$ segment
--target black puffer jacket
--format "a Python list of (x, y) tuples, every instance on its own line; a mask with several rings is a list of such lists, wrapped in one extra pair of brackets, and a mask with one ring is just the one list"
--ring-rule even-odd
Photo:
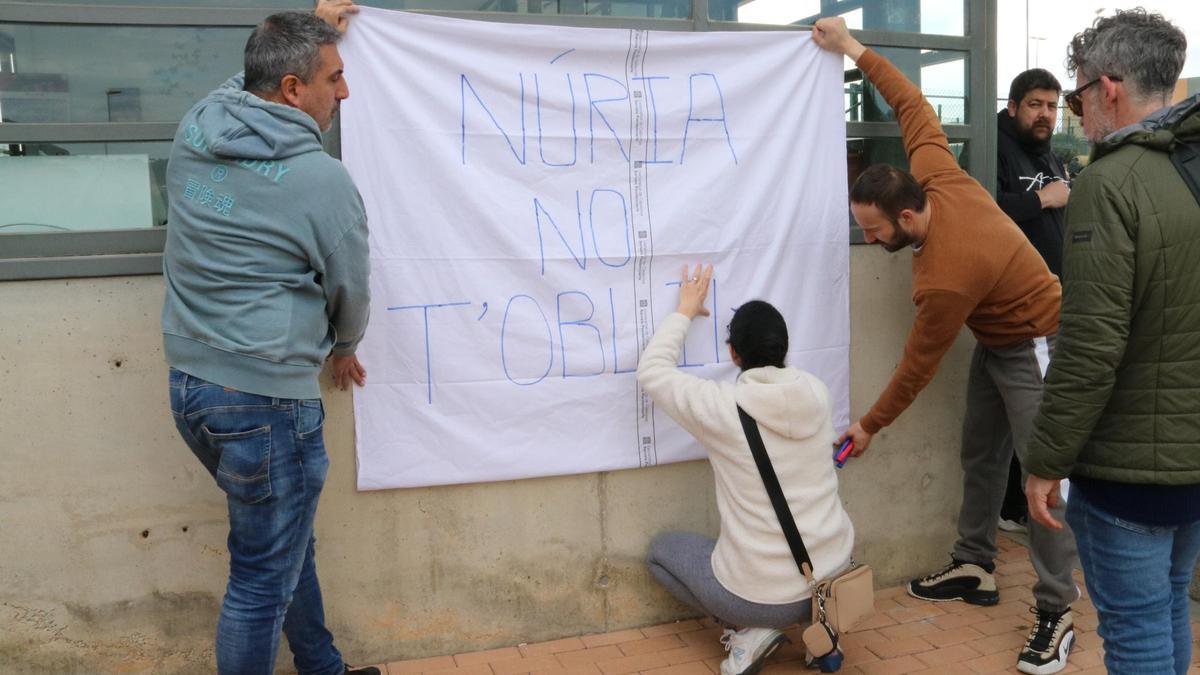
[(1007, 110), (1002, 110), (997, 114), (998, 134), (997, 204), (1017, 224), (1044, 259), (1053, 274), (1061, 277), (1065, 208), (1043, 209), (1036, 192), (1049, 182), (1067, 179), (1067, 173), (1060, 159), (1048, 150), (1041, 153), (1032, 153), (1023, 148), (1018, 139), (1015, 121), (1009, 116)]

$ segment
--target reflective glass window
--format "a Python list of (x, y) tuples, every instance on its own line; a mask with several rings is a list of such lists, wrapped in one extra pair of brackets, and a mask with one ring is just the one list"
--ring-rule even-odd
[[(967, 52), (943, 50), (927, 50), (903, 48), (879, 48), (878, 52), (898, 67), (911, 80), (918, 85), (943, 124), (968, 124), (967, 89)], [(848, 121), (895, 121), (894, 113), (872, 84), (865, 80), (853, 62), (846, 58), (845, 110)]]
[[(618, 16), (625, 17), (691, 18), (691, 0), (361, 0), (357, 4), (392, 9), (412, 9), (446, 11), (523, 13), (528, 14)], [(313, 4), (310, 0), (90, 0), (95, 5), (221, 7), (281, 9), (291, 8), (310, 9)], [(82, 0), (43, 0), (52, 3), (78, 3)]]
[(236, 8), (278, 8), (311, 9), (314, 3), (310, 0), (37, 0), (43, 4), (79, 4), (84, 3), (92, 5), (147, 6), (158, 7), (199, 7)]
[(392, 9), (416, 9), (446, 11), (491, 12), (584, 16), (604, 16), (648, 18), (674, 18), (685, 19), (691, 17), (691, 0), (363, 0), (360, 4)]
[(0, 121), (26, 123), (177, 122), (194, 103), (242, 68), (242, 54), (251, 28), (185, 28), (133, 26), (91, 26), (28, 24), (0, 24)]
[[(901, 139), (892, 137), (887, 138), (873, 137), (852, 137), (847, 139), (847, 152), (848, 178), (851, 186), (866, 167), (875, 164), (884, 163), (908, 170), (908, 161)], [(950, 149), (956, 155), (959, 166), (966, 170), (968, 165), (967, 142), (950, 142)]]
[(965, 34), (964, 0), (710, 0), (710, 19), (775, 25), (810, 24), (825, 16), (844, 16), (850, 29), (859, 29), (898, 32), (913, 32), (960, 36)]
[(87, 143), (22, 143), (0, 144), (0, 184), (21, 198), (7, 201), (0, 211), (0, 234), (21, 234), (71, 231), (148, 228), (166, 225), (165, 174), (171, 143), (162, 142)]

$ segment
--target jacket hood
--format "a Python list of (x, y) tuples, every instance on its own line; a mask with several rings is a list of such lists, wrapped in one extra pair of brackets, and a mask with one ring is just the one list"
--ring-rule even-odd
[(1015, 119), (1010, 116), (1005, 108), (997, 112), (997, 127), (999, 134), (1012, 140), (1016, 145), (1029, 154), (1037, 156), (1049, 152), (1051, 148), (1051, 143), (1049, 139), (1043, 142), (1031, 142), (1021, 134), (1017, 126)]
[(1015, 141), (1017, 140), (1015, 120), (1010, 116), (1005, 108), (997, 112), (997, 127), (999, 132)]
[(805, 439), (817, 433), (830, 418), (827, 396), (823, 385), (814, 386), (820, 382), (815, 377), (797, 369), (768, 366), (743, 371), (738, 378), (735, 393), (736, 402), (761, 425), (784, 437), (792, 439)]
[(1200, 93), (1153, 113), (1136, 123), (1129, 125), (1110, 134), (1097, 143), (1092, 154), (1093, 161), (1127, 144), (1134, 144), (1166, 152), (1172, 150), (1177, 140), (1188, 142), (1200, 141)]
[(217, 157), (236, 159), (275, 160), (321, 150), (321, 134), (316, 122), (305, 112), (296, 108), (267, 101), (246, 91), (226, 87), (212, 94), (194, 110), (196, 122), (209, 144), (209, 150)]

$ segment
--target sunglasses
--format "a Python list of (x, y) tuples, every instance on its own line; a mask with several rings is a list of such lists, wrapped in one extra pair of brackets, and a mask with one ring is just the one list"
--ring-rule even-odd
[[(1064, 101), (1073, 114), (1079, 117), (1083, 117), (1082, 92), (1099, 82), (1104, 75), (1091, 81), (1064, 95)], [(1112, 75), (1106, 75), (1110, 81), (1120, 82), (1123, 81), (1123, 77)]]

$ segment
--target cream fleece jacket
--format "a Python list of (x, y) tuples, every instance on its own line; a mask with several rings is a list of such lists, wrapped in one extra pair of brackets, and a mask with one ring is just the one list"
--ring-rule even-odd
[(712, 558), (713, 574), (726, 589), (745, 600), (765, 604), (785, 604), (809, 598), (810, 591), (795, 563), (752, 456), (737, 411), (738, 404), (758, 422), (763, 440), (819, 579), (831, 576), (848, 566), (854, 539), (853, 526), (839, 498), (831, 445), (835, 438), (831, 417), (830, 393), (818, 377), (794, 368), (762, 367), (742, 372), (735, 383), (708, 380), (687, 374), (676, 366), (691, 322), (685, 315), (675, 313), (666, 318), (645, 349), (638, 368), (638, 380), (655, 404), (704, 445), (713, 469), (721, 529)]

